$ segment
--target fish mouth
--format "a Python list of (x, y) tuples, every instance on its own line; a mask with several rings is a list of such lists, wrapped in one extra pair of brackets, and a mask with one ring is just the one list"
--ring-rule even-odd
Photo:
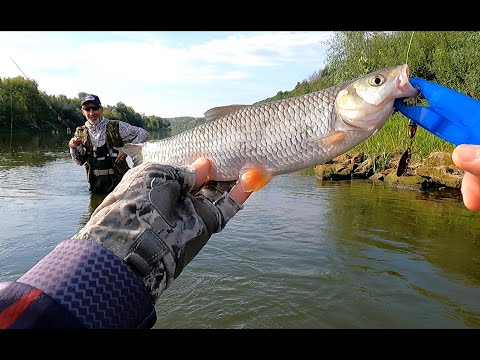
[(409, 98), (416, 97), (419, 93), (419, 91), (414, 87), (413, 87), (409, 81), (410, 74), (410, 70), (408, 65), (407, 64), (403, 64), (396, 80), (396, 84), (398, 89), (401, 94), (401, 97)]

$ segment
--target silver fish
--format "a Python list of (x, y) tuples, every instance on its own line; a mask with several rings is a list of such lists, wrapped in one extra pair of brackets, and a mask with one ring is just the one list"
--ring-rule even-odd
[(324, 163), (346, 152), (368, 138), (384, 125), (394, 111), (393, 103), (396, 98), (407, 98), (416, 96), (418, 92), (409, 82), (409, 66), (405, 64), (376, 71), (353, 80), (342, 83), (332, 87), (300, 96), (256, 105), (234, 105), (210, 109), (205, 114), (206, 122), (198, 126), (168, 138), (138, 145), (126, 144), (122, 149), (132, 157), (134, 167), (142, 162), (151, 162), (175, 165), (185, 165), (193, 163), (197, 158), (202, 157), (209, 159), (212, 165), (210, 179), (221, 181), (235, 180), (247, 173), (260, 174), (264, 181), (258, 188), (264, 186), (273, 176), (293, 172)]

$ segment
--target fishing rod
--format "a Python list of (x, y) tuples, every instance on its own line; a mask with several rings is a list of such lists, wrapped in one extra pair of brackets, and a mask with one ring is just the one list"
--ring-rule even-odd
[[(56, 115), (58, 120), (64, 123), (66, 127), (66, 132), (67, 134), (71, 134), (71, 130), (67, 123), (64, 121), (58, 113), (43, 96), (37, 88), (37, 90), (40, 96), (45, 102), (46, 104), (52, 112)], [(10, 58), (24, 76), (27, 79), (31, 81), (31, 80), (23, 71), (15, 61), (10, 56)]]

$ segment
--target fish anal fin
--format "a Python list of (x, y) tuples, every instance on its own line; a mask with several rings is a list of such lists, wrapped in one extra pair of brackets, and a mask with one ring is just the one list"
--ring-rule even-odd
[(311, 141), (318, 142), (322, 142), (327, 145), (335, 145), (345, 139), (346, 135), (346, 131), (340, 130), (338, 130), (331, 133), (330, 133), (323, 137), (317, 138), (312, 138)]
[(249, 106), (251, 105), (228, 105), (226, 106), (216, 107), (212, 108), (205, 112), (204, 116), (205, 116), (207, 122), (216, 120), (233, 112)]
[(261, 165), (245, 165), (241, 170), (239, 176), (242, 182), (241, 183), (242, 189), (246, 192), (258, 191), (269, 183), (272, 179), (273, 175)]

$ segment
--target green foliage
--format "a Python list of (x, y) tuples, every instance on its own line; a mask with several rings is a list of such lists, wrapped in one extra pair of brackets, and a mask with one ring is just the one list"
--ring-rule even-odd
[(411, 31), (389, 32), (345, 31), (335, 32), (328, 44), (327, 58), (325, 67), (317, 71), (307, 80), (298, 83), (292, 91), (279, 91), (277, 95), (259, 102), (272, 101), (302, 95), (308, 92), (320, 90), (360, 76), (379, 69), (408, 62), (412, 77), (418, 77), (445, 85), (472, 97), (479, 99), (480, 93), (480, 58), (478, 54), (480, 47), (480, 32), (464, 31)]
[[(384, 32), (347, 31), (336, 32), (329, 43), (326, 66), (313, 74), (308, 80), (298, 83), (292, 91), (279, 91), (276, 96), (258, 102), (273, 101), (301, 95), (311, 91), (321, 90), (379, 69), (405, 63), (409, 64), (412, 77), (418, 77), (447, 86), (474, 98), (480, 99), (480, 32), (464, 31), (418, 31)], [(390, 154), (403, 153), (409, 145), (410, 139), (407, 133), (407, 119), (400, 114), (394, 114), (387, 124), (376, 134), (351, 151), (363, 151), (376, 161), (377, 166), (382, 167), (388, 163)], [(425, 157), (435, 151), (452, 152), (454, 146), (419, 127), (413, 139), (412, 150), (412, 161), (419, 157)], [(420, 104), (429, 105), (424, 98)]]
[(0, 79), (0, 128), (13, 128), (17, 129), (22, 128), (38, 129), (44, 127), (48, 127), (48, 124), (42, 116), (46, 112), (48, 111), (48, 107), (38, 95), (38, 86), (36, 82), (25, 79), (19, 76), (14, 78)]
[(181, 117), (177, 117), (179, 118), (174, 118), (170, 119), (171, 123), (171, 131), (172, 135), (177, 134), (184, 131), (192, 128), (204, 123), (206, 118)]
[[(466, 31), (407, 31), (391, 32), (369, 31), (336, 31), (328, 44), (326, 65), (304, 80), (298, 82), (293, 90), (279, 90), (275, 96), (262, 100), (256, 103), (280, 100), (327, 88), (379, 69), (405, 63), (409, 64), (412, 77), (418, 77), (450, 87), (480, 100), (480, 32)], [(69, 99), (63, 95), (52, 96), (39, 92), (37, 83), (20, 77), (0, 79), (0, 131), (15, 129), (49, 129), (53, 127), (61, 128), (67, 125), (72, 128), (82, 124), (86, 121), (80, 111), (80, 100), (86, 93), (81, 91), (76, 99)], [(375, 166), (380, 168), (387, 165), (392, 153), (403, 153), (409, 145), (410, 140), (407, 133), (407, 119), (397, 112), (380, 131), (356, 147), (353, 151), (362, 151), (375, 159)], [(206, 119), (189, 117), (165, 119), (155, 115), (147, 116), (137, 113), (133, 108), (119, 102), (114, 106), (105, 106), (104, 113), (107, 118), (122, 120), (132, 124), (141, 126), (151, 131), (157, 130), (178, 133), (203, 123)], [(418, 127), (412, 146), (413, 157), (424, 157), (435, 151), (452, 151), (454, 146)], [(422, 104), (426, 104), (426, 100), (422, 99)]]
[(144, 122), (144, 127), (148, 130), (158, 130), (160, 131), (171, 130), (170, 126), (170, 122), (168, 119), (164, 119), (154, 115), (150, 115), (152, 116), (148, 116)]
[[(85, 120), (80, 109), (80, 101), (87, 93), (81, 91), (76, 99), (69, 99), (65, 95), (51, 96), (39, 91), (37, 82), (21, 77), (0, 79), (0, 131), (21, 130), (62, 130), (67, 127), (72, 131), (78, 126), (84, 124)], [(114, 106), (104, 106), (104, 116), (111, 119), (121, 120), (136, 126), (144, 127), (149, 130), (156, 130), (161, 131), (170, 130), (170, 121), (156, 116), (147, 116), (137, 113), (133, 108), (119, 102)]]

